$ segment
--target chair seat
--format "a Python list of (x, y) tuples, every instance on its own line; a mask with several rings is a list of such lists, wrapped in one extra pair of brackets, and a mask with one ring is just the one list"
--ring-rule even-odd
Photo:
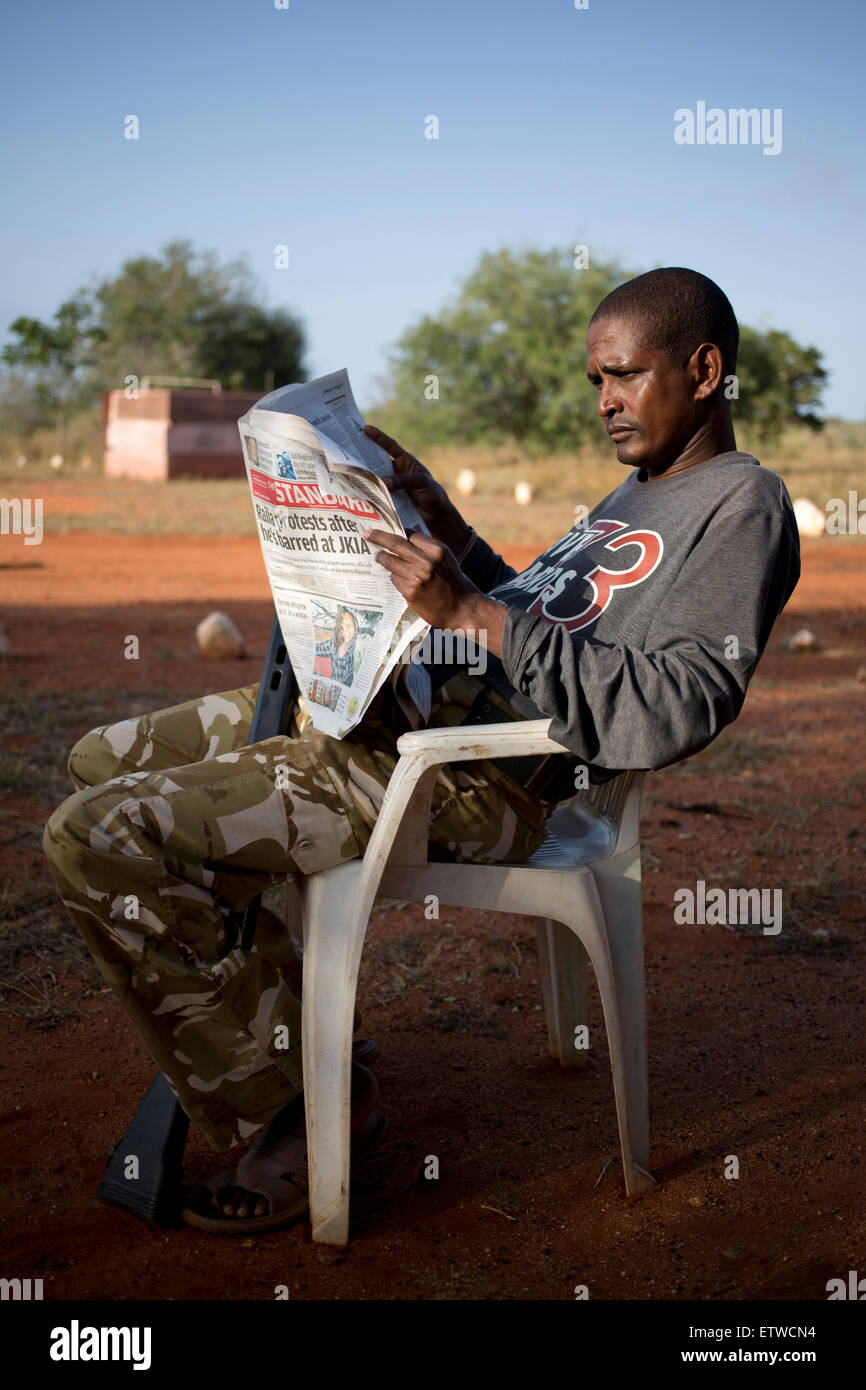
[(606, 858), (613, 850), (616, 837), (616, 829), (610, 820), (597, 812), (570, 803), (557, 809), (547, 823), (547, 839), (525, 862), (526, 867), (537, 869), (562, 870), (581, 868), (585, 864)]

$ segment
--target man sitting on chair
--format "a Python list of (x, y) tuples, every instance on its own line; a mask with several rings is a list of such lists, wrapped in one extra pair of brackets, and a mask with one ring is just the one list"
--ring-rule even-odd
[[(519, 575), (476, 535), (423, 464), (372, 425), (366, 429), (395, 461), (390, 487), (407, 491), (433, 534), (402, 537), (375, 529), (366, 534), (401, 595), (432, 626), (483, 644), (489, 657), (485, 680), (454, 666), (421, 668), (432, 689), (430, 726), (542, 717), (569, 753), (536, 759), (481, 761), (442, 768), (434, 791), (430, 828), (430, 860), (500, 864), (522, 862), (541, 844), (554, 807), (574, 794), (578, 769), (597, 782), (624, 770), (662, 768), (708, 745), (737, 715), (770, 631), (799, 578), (799, 536), (782, 479), (736, 448), (726, 384), (735, 370), (739, 330), (730, 304), (716, 284), (694, 271), (655, 270), (623, 284), (601, 302), (588, 327), (588, 375), (618, 460), (631, 469), (623, 482)], [(191, 1200), (184, 1218), (211, 1231), (238, 1233), (282, 1226), (307, 1212), (307, 1184), (300, 1046), (301, 960), (284, 922), (262, 911), (254, 953), (241, 952), (233, 917), (264, 889), (363, 855), (398, 757), (396, 741), (420, 720), (399, 664), (357, 727), (341, 741), (317, 731), (298, 700), (287, 733), (246, 747), (258, 686), (213, 695), (92, 731), (73, 748), (68, 767), (77, 791), (53, 814), (43, 842), (62, 899), (102, 971), (189, 1115), (219, 1152), (264, 1131), (241, 1160)], [(352, 1150), (374, 1144), (384, 1127), (372, 1071), (376, 1044), (356, 1042), (352, 1078)]]

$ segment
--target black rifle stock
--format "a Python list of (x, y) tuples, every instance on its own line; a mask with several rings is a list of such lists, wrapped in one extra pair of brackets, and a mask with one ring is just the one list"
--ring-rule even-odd
[[(100, 1199), (129, 1210), (158, 1226), (173, 1226), (179, 1219), (184, 1151), (190, 1121), (176, 1099), (163, 1073), (157, 1075), (126, 1132), (111, 1150), (97, 1194)], [(248, 743), (252, 744), (286, 732), (290, 708), (298, 687), (284, 643), (278, 620), (275, 615)], [(256, 897), (240, 915), (233, 914), (243, 951), (251, 951), (261, 897)], [(137, 1158), (137, 1177), (127, 1177), (130, 1157)]]

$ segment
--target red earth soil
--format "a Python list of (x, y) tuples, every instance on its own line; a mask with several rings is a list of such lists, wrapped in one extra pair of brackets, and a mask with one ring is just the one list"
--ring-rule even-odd
[[(733, 736), (687, 764), (647, 777), (642, 823), (650, 1053), (651, 1167), (659, 1186), (637, 1200), (624, 1197), (607, 1049), (598, 998), (590, 985), (590, 1060), (583, 1071), (561, 1070), (548, 1056), (532, 919), (444, 908), (438, 924), (413, 905), (374, 914), (358, 992), (365, 1030), (382, 1044), (378, 1073), (391, 1126), (382, 1146), (353, 1176), (351, 1245), (342, 1256), (312, 1244), (305, 1224), (256, 1239), (219, 1239), (188, 1228), (158, 1232), (93, 1198), (104, 1160), (154, 1074), (151, 1059), (95, 972), (69, 970), (58, 977), (57, 1002), (70, 1013), (53, 1027), (2, 1014), (2, 1276), (42, 1278), (51, 1299), (273, 1299), (277, 1284), (299, 1299), (572, 1299), (578, 1284), (598, 1299), (826, 1299), (826, 1281), (866, 1267), (863, 1142), (863, 723), (866, 545), (824, 539), (804, 545), (804, 578), (776, 629)], [(144, 710), (154, 690), (178, 699), (257, 680), (271, 620), (258, 540), (74, 535), (53, 536), (36, 557), (22, 548), (0, 562), (4, 621), (13, 651), (0, 668), (4, 685), (20, 683), (33, 695), (104, 693), (115, 709)], [(675, 925), (672, 896), (679, 885), (734, 881), (785, 890), (786, 922), (778, 939), (752, 929)], [(18, 797), (19, 836), (9, 805), (0, 837), (0, 880), (45, 871), (36, 833), (53, 805), (38, 791)], [(247, 638), (249, 658), (216, 666), (198, 658), (194, 625), (212, 607), (229, 611)], [(191, 1183), (226, 1166), (194, 1135), (186, 1159)], [(784, 643), (801, 626), (818, 634), (818, 653), (791, 655)], [(510, 563), (525, 567), (539, 547), (509, 547)], [(123, 638), (139, 635), (140, 661), (123, 659)], [(423, 1177), (428, 1154), (439, 1157), (439, 1180)], [(20, 730), (10, 743), (24, 757), (33, 740)], [(731, 1155), (739, 1160), (739, 1178), (724, 1176)], [(712, 800), (718, 813), (681, 809)]]

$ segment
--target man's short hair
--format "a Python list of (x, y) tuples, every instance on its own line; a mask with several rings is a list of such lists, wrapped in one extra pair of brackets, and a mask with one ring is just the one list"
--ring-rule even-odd
[(713, 343), (722, 352), (724, 376), (735, 372), (739, 337), (738, 324), (731, 305), (723, 291), (708, 277), (687, 268), (669, 267), (650, 271), (625, 282), (605, 297), (593, 314), (589, 324), (612, 317), (630, 318), (639, 327), (647, 347), (664, 350), (672, 362), (684, 365), (701, 343)]

